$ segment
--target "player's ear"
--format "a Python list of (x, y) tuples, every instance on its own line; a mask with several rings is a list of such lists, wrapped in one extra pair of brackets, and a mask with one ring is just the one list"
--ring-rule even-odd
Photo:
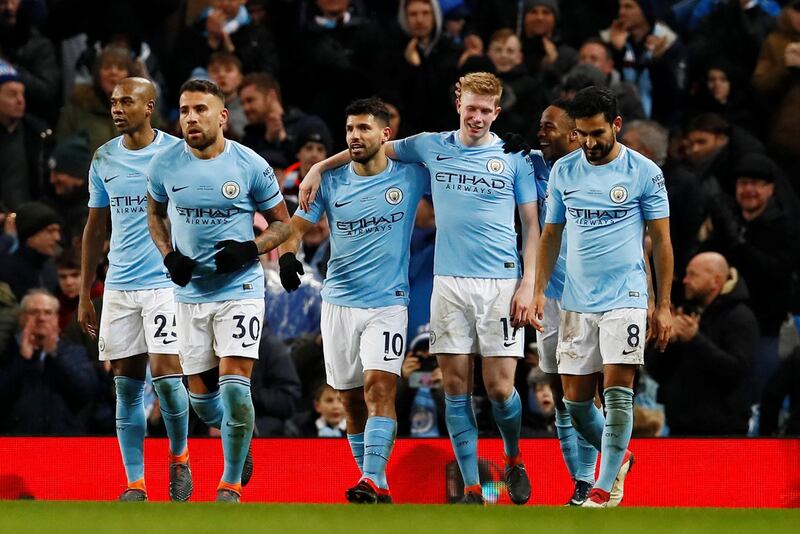
[(223, 125), (227, 124), (228, 118), (229, 113), (227, 108), (223, 107), (220, 112), (219, 118), (220, 124), (220, 126), (225, 126)]
[(612, 125), (614, 127), (614, 131), (615, 137), (617, 133), (621, 131), (622, 127), (622, 116), (618, 116), (613, 120)]
[(155, 107), (155, 103), (154, 100), (149, 100), (146, 105), (146, 116), (151, 116), (153, 112)]
[(384, 143), (388, 142), (391, 138), (392, 134), (392, 132), (391, 128), (387, 125), (382, 129), (381, 142)]

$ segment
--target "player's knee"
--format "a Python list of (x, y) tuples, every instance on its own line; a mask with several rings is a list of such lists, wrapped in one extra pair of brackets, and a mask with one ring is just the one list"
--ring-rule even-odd
[(513, 390), (513, 383), (497, 383), (486, 385), (487, 394), (491, 401), (503, 403), (511, 396)]
[(152, 355), (150, 358), (150, 364), (152, 376), (157, 377), (169, 375), (182, 375), (183, 373), (178, 356), (176, 355)]

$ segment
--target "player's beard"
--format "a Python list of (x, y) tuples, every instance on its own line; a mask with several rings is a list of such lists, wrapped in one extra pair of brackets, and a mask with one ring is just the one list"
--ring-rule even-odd
[(192, 148), (200, 151), (204, 150), (215, 143), (220, 133), (218, 133), (212, 137), (208, 132), (203, 132), (201, 138), (194, 140), (190, 140), (188, 135), (184, 136), (185, 142)]
[(592, 162), (596, 162), (604, 160), (610, 153), (614, 147), (614, 143), (612, 142), (607, 144), (605, 143), (598, 143), (591, 149), (587, 149), (584, 144), (583, 149), (585, 154), (588, 161)]
[(379, 152), (380, 148), (380, 143), (372, 146), (364, 144), (364, 151), (362, 156), (356, 157), (353, 155), (352, 151), (348, 148), (352, 160), (357, 163), (364, 164), (368, 162)]

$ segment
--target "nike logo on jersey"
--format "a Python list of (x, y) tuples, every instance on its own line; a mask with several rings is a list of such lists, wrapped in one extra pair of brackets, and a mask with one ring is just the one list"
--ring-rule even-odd
[(184, 186), (180, 187), (172, 186), (172, 192), (176, 192), (180, 191), (189, 187), (190, 186)]
[(451, 159), (453, 159), (453, 157), (451, 156), (447, 156), (437, 155), (436, 158), (437, 161), (443, 161)]
[(104, 178), (104, 183), (107, 183), (113, 180), (119, 176), (120, 175), (115, 175), (111, 177)]
[(242, 348), (248, 348), (256, 344), (254, 343), (256, 342), (248, 343), (250, 344), (242, 342)]
[(638, 349), (636, 348), (628, 350), (623, 350), (622, 353), (624, 355), (628, 355), (637, 352)]
[(575, 190), (567, 191), (565, 189), (563, 197), (566, 197), (580, 190), (576, 189)]
[(351, 201), (343, 202), (338, 202), (338, 201), (334, 203), (334, 206), (338, 208), (338, 207), (342, 207), (352, 203), (352, 199)]
[(516, 339), (515, 341), (507, 342), (505, 342), (503, 343), (504, 347), (509, 347), (514, 345), (517, 343)]

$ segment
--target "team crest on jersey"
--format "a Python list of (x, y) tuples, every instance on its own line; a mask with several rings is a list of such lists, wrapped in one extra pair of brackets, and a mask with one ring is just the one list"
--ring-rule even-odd
[(430, 331), (429, 334), (429, 345), (431, 345), (435, 344), (437, 338), (436, 335), (435, 331)]
[(222, 193), (225, 198), (229, 199), (233, 199), (237, 197), (240, 193), (240, 186), (234, 181), (229, 181), (224, 183), (222, 187)]
[(621, 186), (616, 186), (611, 189), (610, 194), (610, 198), (613, 202), (617, 204), (621, 204), (625, 202), (628, 197), (628, 193), (625, 187)]
[(500, 174), (504, 171), (505, 165), (501, 160), (492, 158), (487, 163), (487, 170), (491, 173), (496, 174)]
[(101, 352), (105, 351), (106, 343), (104, 338), (103, 337), (99, 337), (98, 342), (98, 348), (100, 352)]
[(385, 194), (385, 199), (389, 204), (393, 205), (397, 205), (402, 201), (403, 197), (403, 193), (399, 188), (395, 187), (390, 187)]

